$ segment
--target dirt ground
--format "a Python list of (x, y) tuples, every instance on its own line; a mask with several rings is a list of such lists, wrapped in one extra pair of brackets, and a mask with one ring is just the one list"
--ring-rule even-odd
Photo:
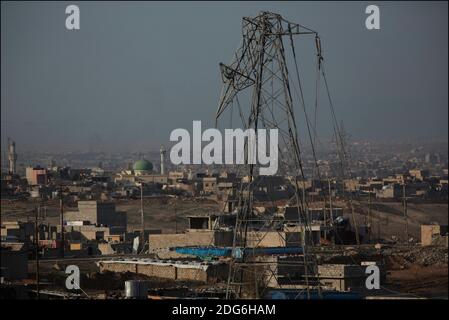
[[(369, 207), (368, 203), (354, 201), (354, 214), (357, 224), (360, 225), (367, 223), (371, 220), (371, 226), (372, 238), (375, 242), (378, 238), (385, 239), (389, 239), (393, 236), (401, 240), (405, 240), (405, 233), (406, 227), (402, 202), (377, 202), (373, 201), (371, 204), (371, 212), (368, 216)], [(435, 223), (444, 225), (448, 225), (449, 212), (448, 203), (407, 203), (407, 225), (409, 237), (413, 237), (416, 241), (420, 241), (421, 224), (426, 224)], [(337, 202), (334, 205), (345, 208), (345, 216), (349, 217), (352, 224), (352, 217), (351, 210), (347, 203)]]
[[(161, 229), (165, 233), (169, 233), (177, 231), (180, 232), (188, 227), (188, 222), (186, 218), (188, 215), (203, 214), (213, 212), (218, 212), (219, 208), (217, 203), (213, 201), (205, 199), (199, 199), (161, 198), (144, 198), (144, 210), (145, 224), (146, 228), (157, 229)], [(140, 206), (140, 200), (133, 200), (123, 201), (117, 202), (117, 210), (126, 211), (128, 215), (128, 228), (140, 228), (140, 221), (141, 217)]]
[[(151, 229), (162, 229), (164, 233), (176, 232), (176, 228), (180, 232), (187, 228), (188, 221), (185, 216), (220, 211), (217, 203), (213, 201), (205, 199), (194, 199), (190, 198), (186, 199), (174, 198), (144, 198), (144, 207), (145, 227)], [(1, 200), (1, 221), (28, 220), (34, 220), (35, 216), (34, 209), (38, 207), (40, 203), (32, 200), (11, 202), (6, 200)], [(141, 214), (140, 199), (135, 200), (120, 200), (116, 202), (116, 210), (127, 212), (128, 230), (140, 229)], [(59, 216), (60, 210), (58, 201), (49, 201), (44, 204), (46, 209), (42, 208), (39, 215), (41, 221), (53, 224), (59, 224)], [(76, 207), (64, 207), (64, 211), (76, 210)]]
[(388, 280), (386, 287), (392, 290), (409, 294), (412, 296), (418, 297), (437, 298), (448, 299), (448, 266), (432, 266), (424, 267), (416, 265), (407, 269), (399, 270), (391, 270), (389, 273)]
[(387, 249), (382, 253), (387, 256), (387, 266), (388, 274), (386, 286), (388, 289), (411, 295), (413, 297), (441, 298), (448, 299), (448, 252), (446, 247), (438, 247), (428, 246), (424, 247), (416, 246), (418, 247), (395, 249)]

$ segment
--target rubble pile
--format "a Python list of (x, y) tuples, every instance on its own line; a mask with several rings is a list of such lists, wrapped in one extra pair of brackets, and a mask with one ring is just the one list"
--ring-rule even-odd
[(447, 266), (448, 262), (448, 252), (446, 247), (442, 246), (413, 246), (409, 247), (391, 246), (384, 246), (375, 250), (368, 248), (358, 248), (358, 250), (347, 248), (344, 252), (328, 254), (318, 254), (317, 256), (319, 264), (359, 264), (363, 261), (376, 261), (387, 264), (390, 268), (397, 269), (403, 269), (414, 265), (422, 267), (431, 266)]
[(447, 265), (448, 261), (448, 253), (447, 248), (443, 247), (429, 247), (418, 247), (399, 250), (395, 250), (391, 252), (384, 252), (384, 255), (388, 256), (396, 262), (405, 267), (412, 265), (427, 266), (440, 266)]
[(446, 264), (447, 266), (448, 260), (448, 252), (446, 248), (442, 247), (426, 247), (424, 248), (418, 248), (402, 254), (403, 257), (407, 262), (417, 264), (422, 266), (437, 265), (441, 265)]

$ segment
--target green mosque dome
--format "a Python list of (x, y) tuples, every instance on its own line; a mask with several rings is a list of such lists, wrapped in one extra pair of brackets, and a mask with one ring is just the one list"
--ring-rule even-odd
[(143, 159), (136, 161), (133, 166), (133, 170), (136, 171), (152, 171), (153, 169), (153, 165), (150, 161)]

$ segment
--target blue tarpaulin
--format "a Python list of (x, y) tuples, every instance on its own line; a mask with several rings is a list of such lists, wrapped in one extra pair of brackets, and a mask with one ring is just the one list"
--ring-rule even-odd
[(209, 247), (208, 247), (176, 247), (171, 249), (177, 252), (175, 253), (192, 255), (200, 257), (226, 257), (231, 256), (232, 252), (232, 248)]
[(303, 253), (303, 247), (271, 247), (249, 248), (235, 248), (235, 249), (228, 247), (175, 247), (170, 249), (180, 254), (186, 254), (195, 256), (200, 257), (228, 257), (241, 258), (244, 256), (278, 255), (299, 254)]

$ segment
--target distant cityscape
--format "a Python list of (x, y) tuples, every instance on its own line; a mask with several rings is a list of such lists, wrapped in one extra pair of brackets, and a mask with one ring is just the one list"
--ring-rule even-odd
[[(368, 178), (384, 178), (390, 175), (404, 173), (412, 169), (427, 169), (431, 175), (442, 175), (448, 166), (448, 142), (434, 142), (430, 141), (418, 142), (381, 142), (361, 141), (359, 142), (350, 142), (348, 150), (350, 157), (350, 166), (353, 177)], [(27, 166), (37, 166), (48, 167), (53, 166), (79, 168), (94, 168), (99, 166), (108, 171), (116, 171), (127, 168), (137, 160), (143, 157), (156, 164), (160, 161), (159, 150), (144, 150), (125, 152), (92, 152), (84, 151), (62, 152), (53, 152), (21, 151), (17, 159), (17, 173), (24, 175)], [(317, 155), (320, 167), (325, 176), (332, 177), (336, 175), (339, 160), (330, 141), (323, 149), (318, 151)], [(310, 148), (306, 147), (303, 153), (305, 170), (310, 176), (314, 166), (314, 160)], [(2, 172), (7, 173), (8, 167), (7, 148), (3, 148), (2, 157)], [(190, 170), (199, 171), (204, 169), (200, 165), (188, 166)], [(167, 168), (176, 169), (167, 162)], [(220, 169), (207, 166), (208, 170)], [(155, 167), (156, 172), (160, 169)], [(21, 150), (19, 145), (17, 151)]]

